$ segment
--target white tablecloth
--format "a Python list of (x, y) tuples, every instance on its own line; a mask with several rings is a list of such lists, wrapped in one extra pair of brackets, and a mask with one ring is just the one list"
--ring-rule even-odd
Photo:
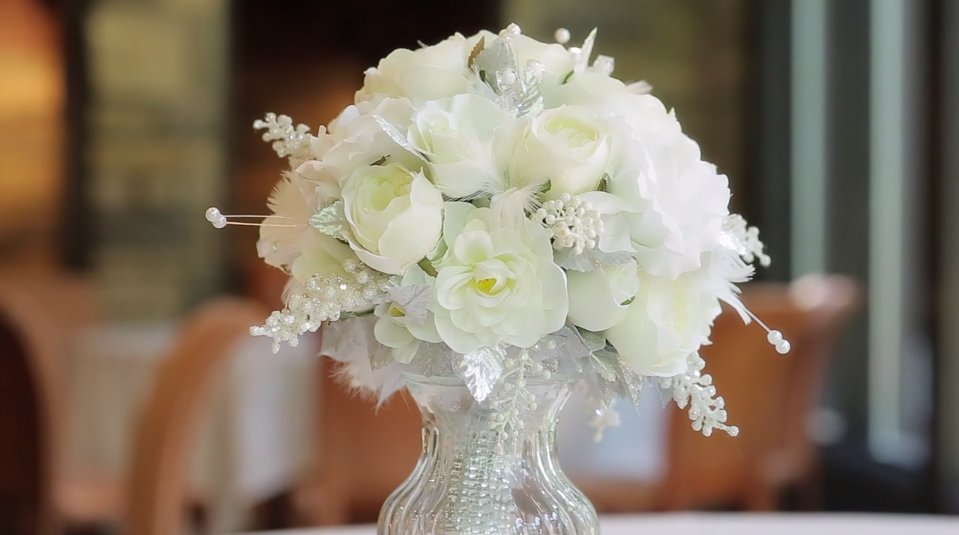
[[(305, 338), (299, 348), (288, 348), (275, 355), (271, 353), (268, 339), (249, 337), (237, 347), (215, 388), (203, 415), (190, 472), (191, 491), (206, 499), (211, 508), (211, 526), (214, 532), (242, 530), (244, 516), (250, 506), (285, 489), (304, 471), (312, 448), (314, 369), (316, 349)], [(177, 329), (173, 324), (153, 325), (112, 325), (86, 330), (76, 339), (70, 364), (68, 418), (64, 465), (68, 471), (123, 479), (128, 472), (133, 433), (157, 367), (176, 341)]]
[[(956, 535), (959, 531), (959, 518), (895, 515), (821, 514), (653, 514), (647, 515), (604, 517), (601, 521), (602, 535), (809, 535)], [(374, 526), (356, 526), (352, 527), (281, 531), (259, 534), (264, 535), (374, 535), (376, 530)]]

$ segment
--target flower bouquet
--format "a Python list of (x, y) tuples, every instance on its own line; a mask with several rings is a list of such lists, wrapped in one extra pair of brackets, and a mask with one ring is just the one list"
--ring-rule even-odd
[[(424, 454), (412, 476), (385, 504), (380, 522), (380, 533), (596, 533), (593, 508), (559, 471), (553, 450), (555, 420), (573, 384), (582, 385), (602, 416), (619, 396), (637, 402), (643, 387), (659, 387), (688, 412), (693, 428), (708, 436), (715, 430), (736, 434), (698, 354), (724, 302), (748, 321), (754, 318), (738, 299), (737, 285), (753, 276), (753, 262), (769, 263), (756, 229), (728, 210), (728, 179), (701, 158), (697, 144), (684, 134), (677, 119), (641, 82), (627, 85), (612, 76), (613, 58), (592, 55), (595, 29), (579, 47), (567, 47), (568, 31), (558, 30), (556, 44), (538, 42), (511, 25), (499, 33), (457, 34), (434, 46), (396, 50), (367, 71), (354, 103), (318, 132), (271, 113), (253, 125), (291, 165), (268, 200), (272, 213), (260, 223), (259, 256), (290, 275), (283, 307), (250, 332), (273, 339), (275, 348), (323, 327), (323, 353), (343, 363), (340, 371), (352, 386), (383, 399), (407, 387), (424, 414)], [(231, 223), (230, 217), (211, 207), (206, 218), (219, 228)], [(778, 331), (769, 331), (768, 339), (781, 354), (790, 348)]]

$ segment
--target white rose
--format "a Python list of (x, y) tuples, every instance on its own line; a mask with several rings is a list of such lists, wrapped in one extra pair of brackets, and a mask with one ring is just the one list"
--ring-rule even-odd
[(567, 284), (569, 296), (569, 321), (575, 325), (591, 331), (600, 332), (619, 324), (626, 315), (628, 308), (627, 304), (635, 295), (640, 287), (636, 261), (630, 261), (623, 264), (606, 266), (587, 272), (567, 271)]
[(426, 178), (421, 172), (414, 172), (398, 164), (376, 165), (358, 169), (348, 178), (343, 188), (344, 215), (350, 227), (347, 237), (355, 253), (364, 263), (381, 272), (392, 274), (401, 274), (411, 265), (421, 260), (436, 246), (441, 234), (443, 202), (441, 194)]
[(544, 111), (534, 118), (520, 135), (509, 168), (510, 180), (513, 185), (520, 186), (550, 180), (552, 185), (547, 196), (554, 197), (564, 193), (576, 194), (596, 189), (607, 170), (612, 142), (603, 124), (597, 116), (587, 108), (578, 106), (565, 106)]
[(436, 295), (432, 308), (438, 332), (444, 342), (456, 352), (467, 353), (481, 347), (491, 347), (503, 343), (519, 347), (531, 347), (542, 337), (561, 328), (565, 323), (568, 310), (565, 274), (552, 260), (552, 250), (546, 229), (524, 217), (501, 219), (495, 205), (491, 208), (477, 208), (467, 203), (447, 203), (443, 237), (447, 247), (445, 255), (437, 262)]
[(640, 287), (622, 322), (607, 330), (605, 334), (608, 340), (616, 349), (624, 363), (639, 375), (667, 377), (685, 372), (687, 365), (687, 357), (708, 342), (713, 320), (721, 311), (719, 301), (694, 272), (675, 279), (645, 276), (640, 279)]
[(613, 117), (626, 106), (630, 92), (626, 85), (618, 79), (593, 71), (582, 71), (572, 74), (566, 82), (554, 87), (546, 87), (543, 92), (544, 104), (547, 108), (551, 108), (566, 105), (577, 105), (590, 107), (598, 114), (604, 117)]
[(342, 183), (357, 169), (371, 164), (389, 156), (391, 162), (400, 163), (411, 168), (421, 165), (422, 160), (396, 143), (394, 139), (384, 131), (384, 127), (376, 118), (384, 121), (403, 134), (411, 119), (414, 109), (409, 100), (388, 98), (374, 104), (366, 102), (349, 106), (336, 118), (330, 123), (330, 136), (333, 142), (331, 147), (326, 151), (321, 164)]
[(468, 40), (458, 33), (435, 45), (423, 47), (415, 50), (397, 49), (381, 60), (377, 67), (368, 69), (365, 73), (364, 87), (356, 93), (356, 101), (376, 100), (383, 97), (404, 97), (418, 101), (440, 99), (467, 92), (472, 83), (471, 72), (467, 66), (468, 57), (475, 43), (473, 39)]
[(303, 241), (317, 232), (308, 224), (315, 211), (325, 206), (339, 196), (339, 186), (334, 178), (322, 172), (319, 162), (309, 161), (300, 165), (295, 172), (288, 174), (277, 183), (268, 200), (268, 205), (273, 214), (263, 220), (257, 245), (258, 254), (268, 265), (287, 270), (294, 260), (300, 256)]
[[(392, 349), (392, 355), (394, 360), (401, 363), (409, 363), (416, 354), (423, 342), (432, 343), (439, 343), (443, 341), (437, 332), (433, 316), (429, 311), (421, 322), (415, 317), (410, 315), (397, 303), (389, 302), (378, 305), (373, 312), (378, 318), (374, 327), (374, 336), (378, 342)], [(402, 280), (402, 285), (416, 285), (427, 284), (432, 286), (433, 282), (419, 267), (412, 266)]]
[(462, 94), (451, 98), (428, 103), (414, 115), (408, 134), (409, 143), (425, 155), (430, 164), (433, 181), (444, 195), (454, 198), (466, 198), (480, 191), (501, 191), (505, 189), (505, 165), (500, 164), (506, 159), (496, 153), (511, 150), (511, 143), (504, 139), (510, 132), (509, 125), (515, 120), (496, 103), (476, 95)]

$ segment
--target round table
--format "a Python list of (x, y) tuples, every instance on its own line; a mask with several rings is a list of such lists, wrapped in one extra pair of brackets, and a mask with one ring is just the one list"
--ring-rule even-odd
[[(876, 535), (959, 535), (959, 517), (943, 517), (920, 515), (856, 514), (835, 514), (819, 513), (797, 514), (712, 514), (682, 513), (678, 514), (662, 514), (606, 516), (601, 519), (602, 535), (774, 535)], [(350, 526), (318, 529), (277, 531), (259, 535), (375, 535), (375, 526)]]

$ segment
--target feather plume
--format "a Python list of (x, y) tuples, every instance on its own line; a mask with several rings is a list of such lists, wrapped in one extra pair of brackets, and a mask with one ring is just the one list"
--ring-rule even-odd
[(541, 181), (534, 182), (521, 187), (515, 187), (494, 195), (491, 200), (490, 208), (496, 216), (507, 221), (514, 220), (518, 216), (524, 217), (528, 214), (534, 212), (540, 205), (539, 195), (548, 188), (548, 178)]

